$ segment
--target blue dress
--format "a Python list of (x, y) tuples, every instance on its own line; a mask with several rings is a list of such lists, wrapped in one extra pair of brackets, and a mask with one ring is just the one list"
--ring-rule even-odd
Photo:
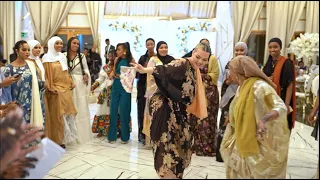
[[(11, 93), (11, 89), (10, 86), (6, 88), (1, 88), (0, 91), (1, 91), (0, 96), (0, 105), (4, 105), (12, 101)], [(0, 76), (0, 82), (2, 82), (5, 78), (4, 74), (1, 71)]]
[[(16, 101), (22, 108), (24, 112), (24, 116), (23, 120), (27, 122), (28, 123), (30, 123), (31, 112), (32, 94), (32, 75), (30, 70), (27, 64), (24, 66), (19, 67), (15, 67), (10, 64), (8, 65), (7, 65), (4, 71), (5, 73), (5, 77), (14, 76), (12, 75), (18, 74), (22, 74), (21, 79), (11, 85), (10, 84), (12, 101)], [(43, 97), (41, 94), (43, 94), (44, 87), (44, 83), (39, 77), (37, 72), (37, 76), (39, 87), (40, 93), (40, 98), (44, 122), (45, 122), (45, 106)]]

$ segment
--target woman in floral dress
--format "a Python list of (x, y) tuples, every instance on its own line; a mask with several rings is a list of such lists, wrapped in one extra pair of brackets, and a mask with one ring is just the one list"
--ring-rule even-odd
[(188, 167), (190, 163), (192, 154), (192, 149), (191, 151), (193, 136), (190, 130), (190, 113), (197, 114), (193, 111), (187, 110), (190, 104), (193, 105), (193, 99), (197, 99), (204, 104), (205, 100), (205, 94), (196, 93), (200, 96), (196, 96), (195, 90), (197, 82), (200, 88), (203, 85), (200, 77), (198, 82), (196, 78), (200, 76), (199, 68), (208, 63), (208, 58), (211, 52), (210, 46), (200, 42), (195, 48), (191, 57), (187, 59), (181, 59), (173, 61), (166, 65), (160, 65), (153, 67), (144, 68), (138, 64), (131, 63), (139, 73), (145, 73), (152, 74), (154, 77), (159, 90), (151, 97), (150, 102), (151, 128), (151, 140), (153, 145), (154, 161), (154, 167), (159, 177), (164, 178), (183, 178), (184, 169)]
[[(33, 62), (27, 60), (30, 54), (30, 47), (26, 41), (21, 40), (16, 43), (14, 48), (17, 59), (12, 63), (6, 66), (5, 73), (4, 72), (5, 77), (14, 76), (22, 76), (19, 80), (11, 85), (10, 85), (12, 100), (17, 102), (22, 108), (24, 112), (23, 120), (28, 123), (31, 123), (38, 126), (44, 126), (45, 106), (44, 101), (41, 97), (41, 95), (44, 90), (44, 83), (39, 75)], [(32, 118), (36, 116), (38, 118)]]
[[(143, 130), (142, 131), (145, 135), (145, 144), (146, 148), (151, 148), (150, 129), (151, 121), (149, 111), (149, 107), (150, 99), (152, 96), (157, 90), (157, 86), (155, 82), (154, 78), (151, 74), (147, 74), (146, 83), (146, 90), (144, 96), (146, 98), (146, 102), (144, 110)], [(163, 41), (159, 41), (156, 47), (157, 55), (151, 57), (147, 65), (147, 67), (153, 67), (159, 65), (164, 65), (169, 63), (174, 59), (172, 56), (168, 55), (168, 47), (167, 43)]]
[[(199, 156), (216, 156), (216, 145), (217, 119), (219, 107), (219, 92), (217, 86), (219, 75), (219, 67), (217, 59), (214, 55), (209, 55), (209, 63), (199, 70), (201, 71), (202, 79), (205, 90), (207, 101), (207, 107), (208, 117), (200, 121), (195, 116), (191, 116), (191, 126), (193, 131), (194, 137), (194, 142), (193, 151)], [(203, 39), (199, 42), (207, 44), (209, 47), (210, 43), (208, 39)]]

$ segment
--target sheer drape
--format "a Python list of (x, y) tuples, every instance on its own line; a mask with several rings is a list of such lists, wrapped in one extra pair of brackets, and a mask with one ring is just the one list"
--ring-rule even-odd
[(100, 11), (101, 8), (99, 7), (103, 4), (102, 3), (101, 1), (85, 1), (85, 4), (87, 12), (89, 22), (93, 38), (94, 42), (94, 44), (97, 44), (99, 39), (99, 36), (98, 31), (99, 27)]
[(276, 37), (280, 38), (282, 41), (282, 46), (281, 55), (287, 56), (286, 48), (287, 48), (296, 28), (298, 22), (301, 16), (303, 7), (304, 7), (305, 1), (267, 1), (267, 9), (266, 14), (267, 12), (266, 34), (266, 38), (265, 55), (264, 62), (265, 64), (267, 59), (268, 53), (268, 43), (271, 38)]
[(9, 55), (14, 52), (13, 51), (12, 48), (14, 47), (15, 41), (14, 43), (15, 33), (15, 1), (0, 1), (0, 35), (3, 41), (3, 58), (8, 60), (8, 63), (10, 63)]
[(234, 46), (237, 42), (242, 41), (240, 42), (245, 42), (247, 41), (256, 20), (259, 16), (263, 7), (264, 1), (233, 1), (232, 4), (232, 19), (234, 31)]
[(203, 18), (213, 18), (215, 15), (215, 11), (216, 1), (200, 1), (196, 2), (188, 1), (106, 1), (105, 10), (105, 15), (120, 16), (163, 16), (177, 18), (186, 18), (190, 17)]
[(74, 1), (26, 1), (26, 4), (32, 20), (32, 23), (35, 35), (35, 38), (43, 45), (56, 33), (65, 19)]
[(319, 33), (319, 1), (307, 1), (306, 4), (306, 17), (305, 32), (308, 33)]

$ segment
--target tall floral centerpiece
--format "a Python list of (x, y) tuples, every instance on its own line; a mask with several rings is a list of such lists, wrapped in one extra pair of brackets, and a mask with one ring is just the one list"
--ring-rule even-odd
[(309, 74), (309, 69), (312, 64), (312, 57), (317, 56), (319, 56), (319, 34), (317, 33), (306, 33), (304, 34), (300, 34), (300, 37), (297, 38), (291, 42), (290, 41), (290, 45), (288, 49), (288, 53), (293, 53), (296, 57), (297, 55), (297, 59), (305, 58), (308, 59), (308, 72)]

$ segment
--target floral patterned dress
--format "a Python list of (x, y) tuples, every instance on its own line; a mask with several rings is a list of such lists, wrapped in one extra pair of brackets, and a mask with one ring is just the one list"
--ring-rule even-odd
[(182, 178), (183, 176), (184, 169), (188, 167), (190, 163), (192, 154), (192, 149), (191, 151), (193, 137), (190, 128), (189, 116), (186, 111), (187, 106), (191, 103), (195, 93), (196, 79), (194, 70), (193, 70), (189, 61), (184, 59), (178, 59), (180, 60), (175, 60), (166, 65), (160, 65), (155, 67), (153, 75), (159, 90), (151, 97), (149, 107), (151, 119), (151, 131), (150, 133), (153, 146), (154, 160), (154, 166), (157, 173), (161, 178)]
[[(20, 80), (14, 83), (10, 86), (11, 90), (11, 92), (12, 100), (17, 102), (22, 108), (24, 112), (24, 115), (23, 120), (28, 123), (30, 123), (31, 112), (32, 94), (32, 75), (28, 65), (26, 64), (25, 66), (19, 67), (15, 67), (10, 64), (6, 66), (5, 73), (5, 77), (14, 76), (12, 75), (18, 74), (22, 74)], [(38, 75), (37, 77), (39, 85), (40, 94), (43, 94), (44, 88), (44, 83), (40, 78)], [(44, 122), (45, 124), (45, 106), (43, 98), (43, 96), (39, 96), (41, 97), (41, 104)]]
[[(202, 120), (192, 115), (191, 118), (191, 125), (194, 136), (194, 140), (193, 151), (199, 156), (210, 156), (212, 157), (216, 155), (216, 149), (217, 123), (217, 119), (219, 107), (219, 93), (218, 89), (216, 85), (212, 83), (211, 78), (209, 80), (203, 77), (208, 74), (208, 65), (207, 65), (200, 69), (201, 74), (207, 100), (207, 107), (208, 117)], [(219, 72), (217, 75), (219, 76)]]

